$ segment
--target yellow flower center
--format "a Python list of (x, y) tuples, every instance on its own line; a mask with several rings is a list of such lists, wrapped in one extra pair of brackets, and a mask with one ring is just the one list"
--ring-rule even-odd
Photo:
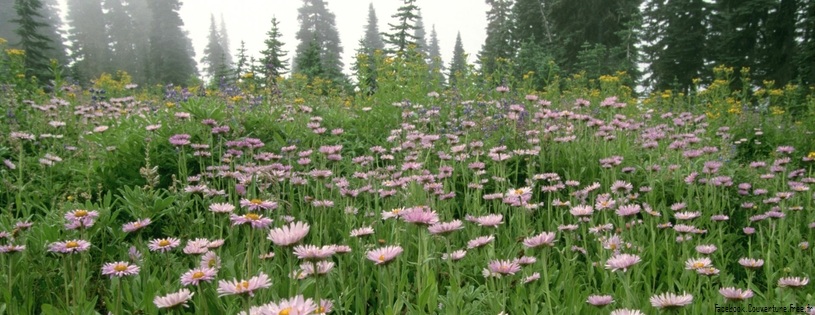
[(200, 272), (195, 272), (192, 276), (193, 279), (198, 279), (203, 277), (206, 275), (203, 272), (199, 271)]
[(212, 259), (207, 262), (208, 268), (209, 266), (211, 268), (215, 266), (217, 261), (214, 259)]
[(263, 201), (259, 199), (254, 199), (250, 200), (250, 203), (254, 205), (258, 205), (262, 204)]
[(607, 201), (603, 201), (605, 202), (601, 202), (601, 205), (604, 207), (608, 206), (609, 202)]
[(250, 213), (245, 215), (245, 218), (255, 221), (259, 220), (261, 218), (256, 214)]
[(118, 272), (122, 272), (127, 270), (127, 267), (128, 266), (119, 264), (114, 267), (114, 270)]
[(166, 240), (161, 240), (158, 244), (159, 246), (164, 247), (169, 246), (171, 244), (170, 241)]
[(316, 310), (315, 309), (315, 314), (320, 314), (325, 313), (325, 308), (321, 306)]
[(378, 259), (380, 262), (384, 262), (385, 258), (385, 257), (384, 255), (380, 255)]
[(394, 209), (391, 211), (393, 214), (397, 214), (401, 212), (401, 209), (397, 208), (398, 209)]
[(516, 189), (515, 192), (516, 195), (521, 195), (525, 192), (521, 189)]
[(616, 250), (617, 249), (617, 245), (615, 243), (611, 243), (613, 244), (610, 244), (610, 248), (613, 250)]
[(281, 315), (289, 315), (289, 314), (292, 310), (292, 308), (290, 307), (285, 309), (284, 309), (279, 312), (278, 314)]
[(243, 281), (236, 286), (236, 290), (241, 291), (239, 290), (244, 290), (249, 288), (249, 283), (247, 281)]
[(78, 210), (74, 212), (74, 216), (77, 217), (84, 217), (88, 215), (88, 212), (85, 210)]
[(70, 242), (66, 243), (66, 248), (74, 248), (79, 247), (79, 246), (78, 242), (72, 241), (68, 241)]
[(134, 222), (134, 227), (139, 227), (142, 225), (138, 222), (136, 222), (135, 224)]
[(692, 267), (693, 267), (693, 269), (703, 268), (704, 266), (705, 265), (701, 262), (697, 262), (695, 263), (694, 263)]

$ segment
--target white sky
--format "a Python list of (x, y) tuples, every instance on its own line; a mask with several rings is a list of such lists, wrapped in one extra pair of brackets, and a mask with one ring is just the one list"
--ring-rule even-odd
[[(257, 57), (263, 48), (266, 32), (271, 29), (271, 20), (273, 16), (277, 17), (285, 45), (284, 49), (289, 52), (290, 66), (298, 42), (294, 36), (299, 29), (297, 18), (297, 9), (303, 5), (301, 0), (188, 0), (183, 3), (180, 14), (192, 38), (198, 60), (203, 56), (203, 50), (206, 44), (210, 20), (210, 13), (215, 14), (216, 20), (220, 24), (220, 14), (223, 13), (230, 41), (231, 51), (234, 57), (242, 39), (245, 41), (248, 53)], [(475, 62), (475, 56), (486, 38), (486, 12), (488, 8), (484, 0), (417, 0), (416, 4), (422, 9), (423, 20), (429, 40), (431, 26), (435, 24), (445, 65), (450, 62), (457, 32), (460, 30), (465, 51), (470, 54), (468, 62)], [(345, 65), (345, 72), (350, 74), (350, 69), (359, 40), (364, 34), (364, 28), (367, 23), (368, 5), (373, 1), (378, 20), (380, 33), (389, 31), (388, 23), (397, 24), (391, 17), (404, 2), (397, 0), (327, 0), (328, 8), (336, 16), (335, 20), (343, 49), (342, 59)]]

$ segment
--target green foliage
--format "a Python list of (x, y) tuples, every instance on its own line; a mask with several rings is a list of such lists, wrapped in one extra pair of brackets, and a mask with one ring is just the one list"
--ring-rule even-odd
[(261, 65), (266, 69), (262, 72), (266, 81), (274, 84), (278, 77), (288, 72), (288, 59), (282, 59), (286, 56), (287, 52), (282, 49), (284, 44), (281, 40), (282, 36), (278, 27), (279, 23), (275, 17), (271, 20), (272, 26), (271, 30), (266, 33), (267, 38), (264, 42), (266, 46), (265, 50), (261, 51), (262, 56), (260, 60)]
[(418, 14), (419, 8), (415, 4), (415, 0), (404, 0), (404, 5), (398, 8), (397, 13), (396, 13), (390, 17), (397, 19), (398, 24), (394, 24), (388, 23), (390, 29), (390, 33), (383, 33), (384, 38), (384, 42), (392, 46), (388, 51), (392, 53), (398, 52), (403, 53), (412, 45), (415, 46), (417, 45), (415, 34), (417, 27), (415, 23), (419, 17)]
[(47, 51), (53, 48), (49, 38), (43, 34), (43, 28), (49, 25), (37, 20), (43, 17), (40, 12), (42, 8), (42, 3), (38, 0), (16, 0), (14, 7), (18, 18), (9, 21), (16, 24), (15, 33), (20, 39), (19, 47), (25, 52), (24, 58), (25, 72), (26, 76), (34, 77), (41, 82), (47, 82), (51, 75), (48, 71), (50, 62), (46, 56)]

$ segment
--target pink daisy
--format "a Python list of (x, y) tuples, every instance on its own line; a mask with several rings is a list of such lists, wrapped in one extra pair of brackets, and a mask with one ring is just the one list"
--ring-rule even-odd
[(235, 208), (235, 206), (231, 204), (225, 203), (214, 203), (209, 206), (209, 210), (216, 213), (228, 213), (232, 212)]
[(327, 258), (336, 253), (332, 246), (328, 246), (318, 247), (314, 245), (299, 245), (294, 248), (294, 253), (299, 259), (308, 260), (323, 260)]
[(108, 275), (112, 278), (115, 276), (121, 277), (131, 275), (135, 275), (139, 273), (140, 267), (135, 265), (131, 265), (127, 263), (122, 261), (123, 262), (105, 263), (102, 269), (102, 275)]
[(750, 298), (754, 295), (752, 291), (748, 289), (744, 290), (731, 287), (725, 288), (720, 288), (719, 292), (723, 295), (728, 302), (733, 301), (739, 301), (744, 300)]
[(154, 239), (149, 242), (148, 247), (151, 251), (156, 251), (165, 252), (170, 250), (180, 245), (180, 240), (176, 238), (166, 238), (164, 239)]
[(476, 248), (484, 246), (494, 241), (495, 237), (492, 235), (488, 236), (484, 236), (468, 241), (468, 249)]
[(89, 242), (82, 240), (70, 240), (68, 241), (60, 242), (56, 242), (49, 245), (49, 252), (62, 253), (77, 253), (81, 252), (86, 251), (90, 248), (91, 244)]
[(213, 268), (197, 268), (189, 271), (185, 273), (180, 277), (180, 281), (183, 286), (191, 285), (198, 285), (201, 281), (210, 282), (214, 279), (217, 274), (217, 270)]
[(491, 272), (494, 273), (506, 275), (512, 275), (519, 271), (520, 271), (521, 267), (515, 262), (511, 262), (507, 260), (493, 260), (488, 266)]
[(246, 199), (242, 199), (240, 202), (241, 207), (247, 208), (250, 211), (269, 210), (273, 210), (277, 209), (278, 205), (276, 202), (258, 199), (254, 199), (250, 200)]
[(238, 281), (236, 278), (231, 281), (221, 280), (218, 284), (219, 286), (217, 290), (219, 296), (246, 294), (250, 296), (254, 296), (254, 291), (259, 289), (271, 287), (271, 281), (267, 275), (261, 272), (258, 276), (253, 277), (247, 281), (248, 280)]
[(306, 299), (301, 295), (297, 296), (289, 299), (285, 299), (277, 303), (270, 303), (264, 306), (265, 312), (262, 314), (279, 315), (298, 315), (315, 314), (319, 307), (314, 303), (312, 299)]
[(524, 239), (523, 243), (526, 247), (531, 248), (542, 246), (554, 246), (555, 238), (555, 232), (542, 232), (541, 234), (528, 238)]
[(473, 221), (481, 226), (494, 227), (503, 223), (502, 218), (503, 220), (503, 215), (501, 214), (492, 214), (484, 216), (475, 218), (474, 217)]
[(368, 235), (370, 235), (374, 233), (374, 229), (371, 227), (363, 227), (361, 228), (355, 229), (350, 232), (350, 236), (353, 237), (358, 237)]
[(405, 222), (412, 223), (419, 225), (432, 225), (438, 223), (439, 219), (438, 214), (434, 211), (429, 209), (423, 208), (414, 208), (414, 209), (401, 216)]
[(607, 305), (614, 302), (612, 296), (608, 295), (591, 295), (593, 296), (589, 296), (586, 302), (592, 305), (600, 307)]
[(795, 288), (804, 286), (808, 283), (809, 279), (807, 278), (791, 277), (784, 277), (778, 280), (778, 286), (781, 287), (788, 287)]
[(463, 227), (461, 220), (454, 220), (450, 222), (437, 223), (427, 228), (433, 234), (441, 235), (450, 233), (456, 230), (462, 229)]
[(141, 229), (151, 224), (151, 219), (149, 218), (144, 218), (146, 219), (139, 220), (125, 224), (122, 228), (122, 231), (126, 233), (133, 232)]
[(619, 309), (611, 312), (610, 315), (646, 315), (639, 310), (621, 309)]
[(661, 309), (670, 309), (682, 307), (691, 304), (693, 300), (693, 296), (689, 294), (685, 293), (682, 295), (676, 295), (672, 293), (665, 293), (661, 295), (656, 295), (650, 298), (650, 301), (653, 307)]
[(402, 246), (388, 246), (380, 248), (367, 252), (367, 258), (372, 261), (373, 261), (378, 265), (383, 265), (387, 264), (393, 260), (398, 255), (403, 252)]
[(233, 213), (230, 217), (233, 226), (245, 224), (249, 223), (251, 227), (262, 229), (268, 227), (273, 221), (272, 219), (266, 218), (261, 215), (258, 215), (253, 213), (249, 213), (241, 216), (234, 214)]
[(640, 257), (636, 255), (626, 254), (618, 254), (608, 259), (605, 265), (606, 269), (611, 269), (612, 272), (621, 269), (626, 272), (628, 268), (641, 261)]
[(447, 260), (448, 258), (454, 261), (460, 260), (460, 259), (464, 258), (467, 252), (464, 250), (456, 250), (449, 254), (445, 253), (441, 255), (443, 260)]
[(284, 226), (270, 230), (267, 239), (271, 240), (275, 245), (284, 247), (296, 244), (304, 238), (309, 231), (310, 227), (307, 223), (299, 222), (294, 222), (286, 226)]
[(172, 293), (162, 297), (156, 296), (154, 299), (154, 304), (159, 308), (171, 308), (179, 306), (188, 307), (187, 302), (191, 299), (194, 294), (187, 289), (183, 288), (176, 293)]
[(200, 266), (200, 268), (205, 269), (211, 268), (216, 270), (220, 269), (221, 265), (221, 260), (215, 252), (211, 251), (209, 251), (201, 257)]

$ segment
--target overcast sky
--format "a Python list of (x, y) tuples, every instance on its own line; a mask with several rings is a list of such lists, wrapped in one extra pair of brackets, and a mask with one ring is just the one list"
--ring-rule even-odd
[[(186, 28), (190, 33), (199, 61), (206, 45), (211, 12), (220, 23), (220, 15), (223, 14), (227, 27), (233, 57), (242, 39), (246, 41), (247, 52), (257, 57), (262, 49), (266, 31), (271, 30), (271, 20), (274, 15), (280, 22), (279, 26), (283, 35), (284, 49), (289, 51), (290, 64), (294, 57), (294, 51), (298, 43), (295, 36), (299, 26), (297, 19), (297, 9), (302, 5), (302, 1), (294, 0), (188, 0), (183, 3), (180, 13)], [(460, 31), (465, 50), (470, 56), (467, 61), (473, 62), (486, 37), (486, 21), (485, 14), (488, 8), (484, 0), (419, 0), (415, 3), (420, 6), (429, 41), (430, 29), (434, 23), (439, 37), (442, 56), (446, 65), (450, 62), (457, 32)], [(350, 73), (350, 69), (359, 40), (364, 34), (364, 27), (367, 23), (368, 5), (373, 1), (379, 23), (380, 32), (389, 31), (388, 23), (396, 24), (396, 20), (391, 17), (404, 2), (399, 0), (327, 0), (328, 8), (336, 17), (336, 26), (339, 32), (343, 51), (342, 57), (345, 64), (346, 73)]]

